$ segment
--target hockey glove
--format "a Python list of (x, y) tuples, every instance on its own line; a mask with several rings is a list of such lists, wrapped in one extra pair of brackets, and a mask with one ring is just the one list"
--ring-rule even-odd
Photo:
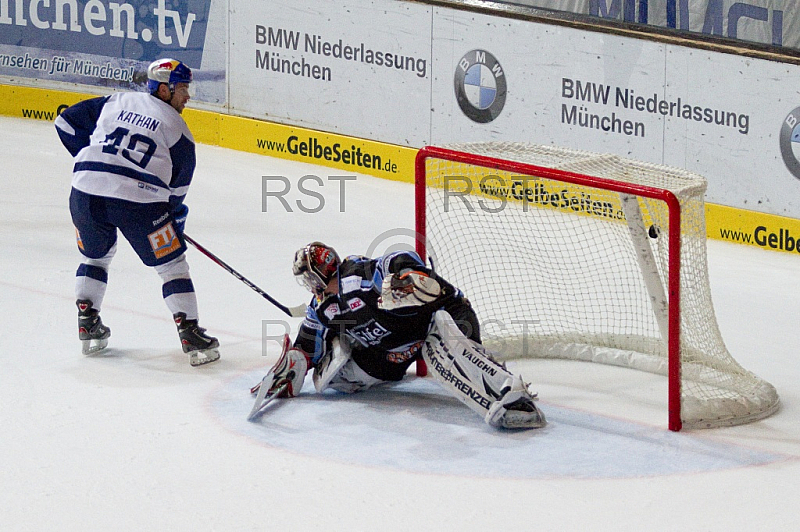
[(391, 310), (424, 305), (435, 301), (442, 293), (439, 283), (435, 279), (422, 272), (408, 269), (385, 277), (382, 284), (381, 296), (378, 302), (378, 307), (384, 310)]
[(181, 234), (183, 234), (188, 213), (189, 209), (186, 205), (181, 203), (172, 213), (174, 221), (176, 226), (175, 229)]
[(268, 393), (272, 394), (282, 386), (287, 383), (287, 387), (277, 397), (286, 398), (294, 397), (300, 393), (310, 364), (309, 357), (300, 349), (294, 347), (283, 352), (281, 356), (272, 369), (274, 372), (274, 377)]

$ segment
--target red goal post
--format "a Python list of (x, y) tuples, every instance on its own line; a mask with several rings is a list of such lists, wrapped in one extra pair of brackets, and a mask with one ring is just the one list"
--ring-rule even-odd
[[(668, 425), (671, 430), (738, 424), (767, 416), (778, 408), (777, 394), (769, 384), (739, 366), (724, 347), (711, 306), (705, 253), (704, 178), (681, 170), (611, 156), (561, 148), (513, 143), (477, 143), (452, 147), (427, 147), (419, 150), (416, 160), (415, 195), (417, 251), (424, 261), (433, 254), (435, 270), (465, 292), (475, 306), (479, 319), (510, 323), (518, 316), (544, 318), (529, 337), (505, 330), (489, 336), (487, 345), (505, 334), (521, 340), (522, 350), (502, 338), (503, 356), (589, 359), (668, 375)], [(598, 300), (613, 300), (608, 307), (582, 305), (582, 289), (596, 295)], [(699, 299), (684, 297), (682, 290), (704, 292)], [(682, 301), (690, 304), (690, 318), (682, 319)], [(552, 296), (568, 285), (573, 297)], [(542, 278), (555, 290), (539, 290)], [(682, 208), (689, 207), (690, 221), (682, 219)], [(709, 344), (711, 354), (697, 354)], [(557, 315), (577, 303), (575, 311)], [(688, 237), (690, 252), (681, 246)], [(700, 321), (698, 334), (691, 320)], [(748, 402), (743, 410), (736, 403)], [(685, 365), (692, 375), (683, 375)], [(689, 278), (681, 279), (685, 268)]]

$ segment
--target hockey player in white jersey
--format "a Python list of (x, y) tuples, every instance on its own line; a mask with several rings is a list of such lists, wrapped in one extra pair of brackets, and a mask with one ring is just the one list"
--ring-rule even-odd
[(358, 392), (383, 383), (402, 380), (412, 362), (422, 359), (426, 361), (435, 380), (449, 392), (477, 413), (492, 427), (513, 428), (537, 428), (546, 425), (545, 417), (535, 404), (526, 384), (492, 356), (480, 343), (479, 322), (469, 302), (461, 291), (426, 267), (414, 252), (399, 251), (374, 259), (350, 255), (342, 262), (335, 250), (319, 242), (314, 242), (297, 251), (293, 266), (293, 274), (314, 295), (293, 346), (287, 343), (281, 357), (272, 369), (274, 375), (269, 393), (277, 392), (277, 397), (295, 397), (301, 390), (307, 371), (313, 370), (313, 382), (318, 393), (329, 387), (347, 393)]
[(195, 146), (193, 137), (181, 115), (188, 100), (192, 71), (183, 62), (161, 58), (148, 66), (148, 93), (115, 93), (109, 96), (85, 100), (64, 110), (54, 122), (61, 141), (74, 158), (70, 211), (83, 261), (77, 269), (75, 290), (78, 309), (78, 330), (84, 353), (89, 354), (105, 348), (111, 333), (99, 316), (108, 281), (108, 269), (116, 251), (118, 230), (127, 240), (145, 265), (155, 268), (162, 280), (162, 294), (176, 324), (181, 344), (193, 367), (219, 359), (218, 341), (198, 325), (198, 305), (186, 258), (183, 231), (188, 209), (184, 202), (195, 168)]

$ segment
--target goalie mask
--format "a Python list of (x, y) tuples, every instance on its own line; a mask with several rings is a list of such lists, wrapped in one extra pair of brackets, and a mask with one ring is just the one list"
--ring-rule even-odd
[(174, 59), (165, 58), (154, 61), (149, 66), (147, 71), (148, 81), (148, 90), (152, 95), (157, 91), (160, 84), (164, 83), (168, 85), (170, 92), (174, 92), (176, 83), (192, 83), (192, 70), (182, 62)]
[(292, 270), (298, 283), (317, 295), (322, 294), (332, 278), (336, 277), (340, 261), (339, 257), (334, 249), (320, 242), (312, 242), (296, 252)]

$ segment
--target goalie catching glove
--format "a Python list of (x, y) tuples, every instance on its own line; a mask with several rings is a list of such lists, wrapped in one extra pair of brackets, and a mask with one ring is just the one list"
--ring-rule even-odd
[(407, 269), (397, 273), (388, 275), (382, 282), (381, 296), (378, 302), (378, 308), (385, 310), (392, 310), (409, 307), (420, 306), (433, 302), (443, 293), (439, 283), (433, 278), (423, 272)]

